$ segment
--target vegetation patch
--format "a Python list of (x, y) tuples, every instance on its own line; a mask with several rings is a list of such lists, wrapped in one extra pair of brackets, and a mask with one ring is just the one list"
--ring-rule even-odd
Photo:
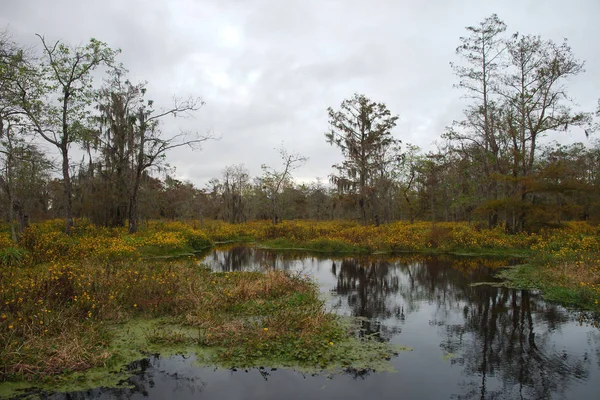
[[(197, 264), (193, 259), (157, 262), (129, 260), (118, 263), (100, 263), (96, 261), (56, 262), (4, 269), (0, 273), (1, 282), (0, 297), (3, 305), (0, 323), (0, 380), (13, 382), (34, 380), (50, 387), (75, 387), (106, 385), (107, 376), (116, 383), (123, 379), (121, 370), (126, 364), (150, 354), (194, 353), (207, 364), (245, 367), (269, 364), (315, 370), (342, 368), (346, 366), (383, 369), (386, 361), (396, 350), (385, 344), (370, 340), (359, 340), (354, 328), (330, 313), (325, 312), (316, 285), (305, 277), (277, 271), (214, 273)], [(104, 379), (98, 383), (96, 376)]]
[(369, 249), (363, 246), (353, 245), (347, 243), (340, 240), (324, 239), (312, 239), (308, 241), (295, 241), (285, 238), (276, 239), (265, 241), (260, 243), (260, 247), (281, 250), (301, 250), (315, 252), (335, 254), (346, 253), (372, 253)]
[(520, 265), (502, 270), (497, 275), (501, 282), (492, 284), (507, 287), (521, 289), (538, 289), (546, 300), (557, 302), (569, 306), (600, 312), (600, 277), (597, 266), (593, 267), (582, 266), (576, 263), (570, 264), (564, 264), (534, 265), (530, 264)]

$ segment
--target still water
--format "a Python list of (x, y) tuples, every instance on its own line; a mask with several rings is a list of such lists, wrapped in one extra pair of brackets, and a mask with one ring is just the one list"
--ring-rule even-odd
[(577, 311), (543, 301), (540, 296), (529, 291), (470, 285), (475, 282), (491, 282), (495, 270), (511, 260), (416, 255), (355, 257), (326, 257), (290, 252), (276, 252), (247, 247), (235, 247), (213, 251), (200, 261), (217, 271), (260, 270), (264, 267), (308, 274), (317, 280), (328, 309), (341, 315), (364, 317), (363, 328), (384, 340), (413, 348), (411, 352), (402, 352), (391, 360), (397, 372), (348, 371), (341, 374), (309, 375), (290, 370), (265, 368), (230, 370), (196, 367), (193, 356), (149, 357), (132, 366), (139, 371), (129, 382), (134, 388), (113, 390), (99, 389), (76, 393), (51, 395), (45, 398), (58, 399), (310, 399), (595, 399), (600, 399), (600, 331), (587, 323), (588, 317)]

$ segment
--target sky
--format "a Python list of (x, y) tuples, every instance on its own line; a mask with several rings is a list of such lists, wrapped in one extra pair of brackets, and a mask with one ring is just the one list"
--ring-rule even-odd
[[(16, 42), (26, 46), (39, 46), (38, 32), (50, 41), (60, 40), (71, 45), (83, 45), (93, 37), (122, 50), (119, 60), (125, 65), (133, 82), (148, 81), (148, 97), (159, 107), (171, 107), (173, 97), (200, 97), (207, 103), (191, 117), (163, 120), (164, 135), (176, 134), (182, 130), (211, 134), (219, 138), (204, 143), (200, 152), (181, 147), (166, 155), (176, 177), (203, 188), (211, 178), (218, 177), (226, 166), (244, 164), (252, 176), (260, 175), (262, 163), (279, 169), (281, 162), (277, 149), (282, 147), (310, 158), (294, 175), (299, 181), (327, 180), (334, 164), (342, 160), (341, 151), (326, 142), (324, 134), (328, 129), (327, 107), (339, 108), (340, 102), (359, 92), (375, 101), (385, 103), (392, 113), (400, 117), (393, 134), (396, 138), (427, 150), (434, 149), (445, 127), (460, 119), (465, 105), (464, 93), (453, 87), (457, 82), (449, 63), (459, 61), (455, 53), (466, 26), (475, 25), (495, 12), (507, 25), (507, 31), (538, 35), (559, 42), (567, 37), (575, 56), (584, 61), (586, 72), (568, 81), (568, 93), (576, 102), (578, 110), (594, 111), (600, 96), (600, 0), (594, 0), (409, 0), (84, 0), (0, 0), (0, 30), (6, 29)], [(587, 141), (582, 130), (549, 138), (563, 142)]]

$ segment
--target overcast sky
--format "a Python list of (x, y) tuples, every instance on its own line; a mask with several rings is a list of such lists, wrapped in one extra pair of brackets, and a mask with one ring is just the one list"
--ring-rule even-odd
[[(280, 145), (309, 157), (308, 162), (295, 173), (302, 180), (325, 179), (332, 172), (331, 165), (342, 159), (339, 150), (326, 143), (324, 133), (327, 129), (327, 106), (337, 108), (342, 100), (357, 92), (383, 103), (401, 118), (393, 133), (398, 139), (429, 149), (453, 120), (460, 118), (464, 103), (448, 62), (457, 61), (455, 50), (468, 25), (474, 25), (496, 12), (512, 32), (535, 34), (558, 42), (567, 37), (576, 57), (585, 61), (585, 73), (569, 82), (569, 93), (583, 110), (594, 111), (600, 94), (600, 0), (409, 0), (122, 0), (0, 0), (0, 29), (8, 29), (14, 40), (25, 45), (39, 45), (36, 33), (43, 34), (49, 40), (62, 40), (72, 45), (85, 44), (92, 36), (122, 50), (120, 60), (129, 69), (131, 81), (148, 81), (149, 97), (159, 105), (169, 106), (173, 96), (201, 96), (207, 104), (190, 120), (166, 120), (162, 130), (177, 132), (180, 128), (214, 132), (222, 140), (207, 142), (199, 152), (177, 149), (168, 154), (168, 161), (176, 167), (176, 176), (203, 187), (210, 178), (219, 176), (224, 166), (243, 163), (253, 175), (259, 175), (262, 162), (277, 167), (280, 161), (276, 150)], [(575, 131), (559, 138), (569, 142), (586, 140), (582, 132)]]

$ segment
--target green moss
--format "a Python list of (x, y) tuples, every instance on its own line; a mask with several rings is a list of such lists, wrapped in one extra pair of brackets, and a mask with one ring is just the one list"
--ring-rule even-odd
[(444, 361), (448, 361), (453, 359), (457, 357), (457, 355), (453, 353), (444, 353), (442, 357), (442, 358)]

